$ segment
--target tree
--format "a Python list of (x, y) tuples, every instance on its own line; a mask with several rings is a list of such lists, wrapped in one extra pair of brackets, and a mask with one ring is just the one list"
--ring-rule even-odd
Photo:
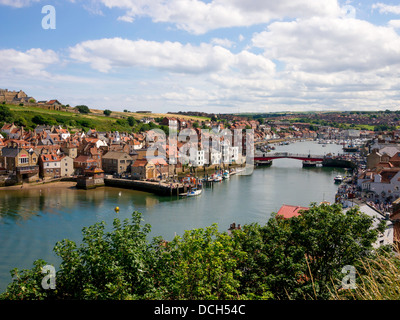
[(107, 109), (103, 111), (103, 114), (107, 116), (110, 116), (112, 112), (113, 111)]
[(127, 119), (129, 126), (131, 126), (131, 127), (135, 125), (136, 124), (136, 120), (131, 116), (130, 115)]
[(37, 125), (41, 125), (48, 124), (48, 119), (47, 119), (43, 116), (39, 114), (36, 115), (32, 117), (32, 122)]
[(238, 297), (240, 281), (241, 271), (237, 269), (238, 263), (245, 261), (246, 255), (238, 246), (238, 237), (234, 238), (230, 237), (226, 232), (222, 233), (218, 232), (217, 225), (214, 224), (209, 227), (186, 231), (182, 237), (176, 236), (172, 242), (168, 244), (161, 258), (159, 271), (161, 275), (159, 285), (161, 285), (168, 294), (168, 299), (233, 299)]
[(8, 122), (12, 122), (13, 120), (14, 115), (12, 111), (6, 106), (0, 106), (0, 121)]
[(384, 221), (374, 230), (372, 219), (354, 207), (344, 213), (340, 205), (312, 205), (309, 210), (302, 212), (300, 216), (287, 219), (274, 214), (264, 226), (257, 224), (244, 225), (241, 230), (233, 230), (231, 235), (219, 232), (215, 223), (209, 227), (186, 231), (182, 237), (177, 236), (169, 243), (158, 237), (149, 242), (148, 235), (151, 229), (149, 225), (142, 226), (140, 213), (134, 212), (130, 221), (126, 219), (122, 222), (116, 218), (113, 223), (113, 230), (106, 232), (104, 221), (83, 229), (83, 239), (79, 246), (73, 241), (66, 239), (56, 243), (54, 251), (62, 261), (56, 275), (56, 290), (44, 290), (41, 286), (43, 275), (40, 270), (47, 263), (42, 260), (35, 260), (33, 269), (27, 270), (12, 269), (13, 279), (0, 299), (174, 299), (330, 299), (335, 291), (335, 287), (343, 277), (342, 268), (347, 265), (358, 267), (373, 256), (374, 252), (372, 245), (385, 227)]
[(150, 225), (141, 226), (141, 215), (137, 212), (133, 212), (130, 224), (128, 218), (122, 222), (118, 219), (114, 220), (112, 232), (105, 232), (105, 222), (95, 224), (83, 229), (83, 241), (79, 247), (74, 241), (66, 239), (59, 242), (54, 246), (54, 251), (62, 260), (59, 269), (56, 273), (56, 290), (44, 290), (41, 286), (43, 275), (40, 268), (46, 264), (43, 260), (34, 261), (34, 269), (20, 271), (16, 269), (12, 270), (13, 280), (4, 294), (0, 295), (0, 299), (117, 299), (133, 299), (150, 297), (154, 294), (153, 279), (148, 276), (153, 267), (155, 257), (157, 253), (152, 244), (147, 241), (147, 235), (150, 231)]
[(360, 260), (371, 255), (373, 249), (372, 244), (376, 241), (378, 233), (384, 230), (384, 223), (380, 224), (378, 229), (373, 229), (372, 218), (362, 213), (355, 207), (344, 213), (340, 205), (336, 204), (330, 206), (325, 204), (318, 206), (313, 203), (309, 210), (303, 212), (300, 216), (287, 219), (278, 216), (271, 218), (265, 226), (254, 224), (243, 227), (246, 237), (242, 237), (242, 248), (248, 255), (248, 260), (240, 266), (243, 271), (241, 290), (260, 296), (267, 287), (277, 299), (327, 299), (331, 296), (330, 291), (337, 280), (343, 278), (341, 271), (344, 266), (349, 265), (356, 266)]
[(78, 105), (74, 108), (76, 109), (81, 113), (88, 114), (86, 113), (90, 113), (90, 109), (85, 105)]

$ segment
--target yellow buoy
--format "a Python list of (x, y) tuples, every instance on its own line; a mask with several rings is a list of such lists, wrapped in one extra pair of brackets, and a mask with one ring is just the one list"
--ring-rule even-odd
[(119, 211), (119, 207), (115, 207), (115, 211), (118, 212)]

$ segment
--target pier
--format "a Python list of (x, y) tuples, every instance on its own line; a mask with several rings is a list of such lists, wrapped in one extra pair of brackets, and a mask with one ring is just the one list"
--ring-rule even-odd
[(186, 188), (183, 184), (179, 183), (167, 183), (152, 181), (132, 180), (128, 179), (108, 178), (104, 178), (104, 182), (105, 186), (115, 187), (141, 191), (153, 193), (159, 195), (169, 196), (174, 195), (178, 195), (179, 193), (186, 192)]

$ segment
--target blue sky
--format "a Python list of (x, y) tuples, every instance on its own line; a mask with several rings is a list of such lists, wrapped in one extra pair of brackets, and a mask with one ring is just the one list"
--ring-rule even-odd
[[(92, 108), (118, 110), (150, 110), (154, 112), (185, 111), (198, 111), (222, 113), (327, 110), (399, 110), (400, 35), (400, 5), (393, 1), (284, 0), (279, 1), (241, 0), (123, 0), (68, 0), (64, 1), (24, 0), (0, 0), (0, 88), (24, 91), (38, 100), (55, 99), (69, 105), (85, 104)], [(42, 29), (42, 7), (52, 5), (55, 9), (56, 29)]]

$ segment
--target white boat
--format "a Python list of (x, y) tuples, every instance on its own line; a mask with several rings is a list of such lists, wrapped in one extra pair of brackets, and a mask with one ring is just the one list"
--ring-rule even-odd
[(202, 193), (202, 189), (193, 188), (192, 190), (187, 193), (187, 196), (196, 196), (201, 194)]
[(334, 180), (336, 182), (342, 182), (344, 178), (340, 175), (339, 175), (335, 177)]
[(217, 182), (222, 181), (222, 177), (219, 175), (214, 175), (214, 180), (212, 181)]
[(223, 174), (223, 179), (229, 179), (230, 175), (229, 171), (225, 170), (225, 172)]

